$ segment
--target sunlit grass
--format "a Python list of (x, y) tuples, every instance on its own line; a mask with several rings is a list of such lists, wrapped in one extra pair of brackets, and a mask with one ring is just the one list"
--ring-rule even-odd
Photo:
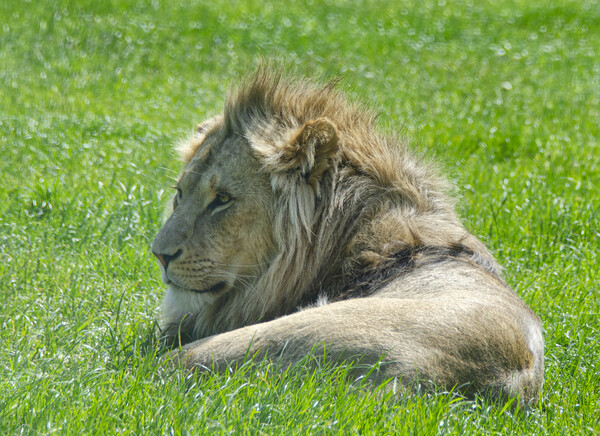
[[(0, 344), (0, 433), (136, 433), (323, 433), (332, 432), (596, 434), (599, 430), (600, 347), (598, 343), (600, 222), (600, 5), (595, 1), (493, 1), (256, 2), (78, 1), (0, 2)], [(351, 378), (349, 367), (298, 367), (283, 370), (263, 364), (249, 365), (234, 373), (185, 379), (185, 374), (158, 370), (151, 339), (162, 289), (148, 246), (160, 226), (167, 188), (179, 167), (170, 145), (189, 132), (198, 121), (220, 110), (229, 83), (253, 69), (261, 57), (281, 61), (306, 75), (341, 78), (345, 91), (380, 111), (381, 129), (398, 129), (409, 135), (415, 148), (439, 159), (456, 185), (460, 211), (468, 227), (490, 246), (506, 269), (507, 280), (543, 320), (546, 340), (546, 382), (539, 406), (522, 414), (484, 401), (467, 402), (451, 394), (404, 395)]]

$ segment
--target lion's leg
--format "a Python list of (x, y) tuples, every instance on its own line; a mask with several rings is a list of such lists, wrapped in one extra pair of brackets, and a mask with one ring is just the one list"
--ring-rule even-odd
[(464, 301), (457, 307), (456, 298), (448, 297), (411, 300), (388, 298), (367, 298), (344, 301), (309, 309), (271, 321), (239, 329), (199, 340), (183, 347), (180, 356), (188, 367), (202, 367), (222, 369), (231, 364), (241, 363), (247, 355), (259, 354), (282, 359), (284, 364), (296, 362), (320, 344), (326, 346), (328, 358), (348, 360), (360, 359), (361, 363), (374, 364), (382, 360), (383, 377), (400, 376), (403, 383), (430, 380), (437, 385), (449, 388), (456, 386), (470, 392), (479, 391), (491, 391), (498, 395), (522, 394), (523, 401), (535, 398), (541, 386), (543, 375), (543, 345), (538, 321), (522, 308), (496, 302), (486, 305)]

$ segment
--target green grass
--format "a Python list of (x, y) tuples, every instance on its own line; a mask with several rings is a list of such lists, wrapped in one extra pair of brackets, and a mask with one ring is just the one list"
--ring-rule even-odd
[[(596, 434), (600, 431), (599, 259), (600, 231), (600, 4), (594, 0), (550, 1), (380, 1), (244, 2), (241, 6), (217, 1), (0, 1), (0, 434), (34, 434), (291, 433), (343, 433)], [(267, 365), (247, 366), (238, 372), (186, 380), (182, 374), (159, 372), (149, 337), (153, 332), (162, 285), (148, 246), (159, 228), (170, 179), (179, 168), (170, 146), (200, 120), (220, 110), (229, 82), (254, 69), (261, 57), (283, 61), (307, 76), (342, 77), (345, 90), (381, 111), (380, 127), (404, 130), (416, 148), (440, 159), (457, 187), (461, 213), (468, 227), (490, 246), (506, 269), (507, 280), (544, 321), (546, 345), (546, 384), (538, 407), (521, 414), (483, 401), (469, 402), (448, 394), (399, 396), (348, 377), (348, 367), (293, 368), (283, 372)]]

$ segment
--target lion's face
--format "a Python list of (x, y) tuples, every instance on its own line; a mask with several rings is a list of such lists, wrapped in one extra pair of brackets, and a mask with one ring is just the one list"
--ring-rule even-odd
[(165, 337), (195, 339), (290, 312), (298, 307), (308, 286), (319, 271), (315, 265), (324, 260), (311, 254), (312, 242), (316, 236), (319, 218), (335, 185), (333, 180), (338, 159), (338, 136), (336, 127), (329, 119), (322, 117), (297, 117), (281, 112), (277, 115), (254, 101), (263, 92), (252, 92), (236, 100), (245, 104), (228, 104), (223, 114), (200, 125), (195, 136), (180, 144), (178, 150), (186, 165), (175, 186), (176, 192), (169, 218), (153, 242), (152, 249), (159, 261), (163, 281), (169, 285), (162, 304), (162, 314)]
[(238, 136), (223, 137), (222, 129), (216, 126), (204, 136), (200, 126), (198, 135), (193, 139), (200, 144), (178, 180), (171, 214), (152, 244), (152, 250), (159, 260), (163, 281), (168, 284), (173, 292), (210, 296), (222, 295), (236, 288), (245, 288), (260, 273), (261, 267), (267, 263), (273, 251), (273, 243), (271, 239), (272, 207), (270, 200), (272, 193), (268, 175), (264, 172), (258, 159), (253, 155), (245, 139)]

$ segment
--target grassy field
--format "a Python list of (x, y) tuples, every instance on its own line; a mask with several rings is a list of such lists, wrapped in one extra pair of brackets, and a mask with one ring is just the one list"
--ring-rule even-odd
[[(233, 2), (133, 0), (29, 1), (0, 1), (0, 434), (169, 434), (242, 433), (305, 434), (324, 433), (597, 434), (600, 430), (600, 281), (600, 5), (597, 0), (483, 1), (261, 1)], [(468, 227), (486, 242), (506, 268), (506, 279), (543, 320), (546, 343), (546, 383), (539, 405), (531, 411), (517, 414), (485, 401), (470, 402), (448, 394), (396, 397), (348, 377), (348, 367), (291, 368), (283, 372), (267, 365), (186, 381), (182, 374), (158, 372), (151, 339), (163, 286), (148, 246), (159, 229), (173, 174), (180, 168), (170, 146), (204, 118), (220, 110), (229, 83), (255, 68), (261, 57), (282, 61), (308, 76), (343, 77), (342, 88), (381, 112), (381, 129), (402, 129), (416, 148), (440, 159), (456, 186), (462, 215)]]

